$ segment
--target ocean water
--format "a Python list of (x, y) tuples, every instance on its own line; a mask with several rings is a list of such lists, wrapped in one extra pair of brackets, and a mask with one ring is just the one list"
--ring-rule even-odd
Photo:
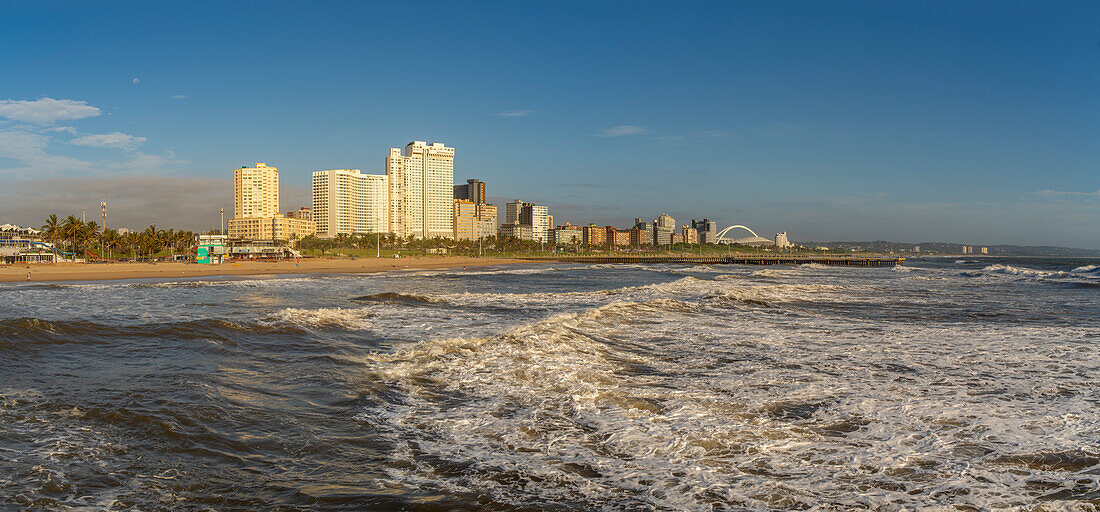
[(189, 280), (0, 285), (0, 510), (699, 510), (1096, 510), (1100, 505), (1100, 268), (1097, 259), (912, 259), (902, 268), (880, 268), (547, 264), (444, 271)]

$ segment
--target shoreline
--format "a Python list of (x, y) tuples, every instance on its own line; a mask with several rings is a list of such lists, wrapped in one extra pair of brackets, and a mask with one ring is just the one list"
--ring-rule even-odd
[(0, 266), (0, 283), (25, 282), (92, 281), (139, 279), (241, 276), (267, 275), (367, 273), (403, 270), (421, 270), (464, 267), (479, 267), (525, 263), (531, 262), (517, 259), (444, 256), (425, 256), (396, 259), (378, 258), (337, 259), (317, 258), (303, 258), (299, 264), (295, 259), (276, 262), (262, 261), (243, 261), (209, 265), (175, 262), (147, 263), (87, 263), (19, 264)]

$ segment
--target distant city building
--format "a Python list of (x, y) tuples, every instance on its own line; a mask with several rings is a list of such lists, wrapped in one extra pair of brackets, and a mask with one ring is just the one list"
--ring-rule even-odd
[(234, 170), (234, 216), (238, 218), (253, 217), (270, 217), (279, 214), (279, 180), (277, 167), (268, 167), (265, 163), (256, 163), (254, 167), (245, 166)]
[(667, 214), (662, 214), (655, 220), (655, 224), (659, 227), (673, 229), (673, 231), (676, 227), (675, 219)]
[(456, 240), (476, 240), (478, 232), (477, 204), (473, 202), (463, 199), (453, 199), (453, 233), (452, 237)]
[(717, 243), (717, 223), (709, 220), (710, 219), (704, 219), (697, 221), (692, 218), (691, 226), (696, 229), (698, 236), (698, 243), (705, 244), (712, 244)]
[(913, 247), (913, 252), (917, 253), (921, 252), (921, 246), (918, 245)]
[(486, 183), (476, 179), (468, 179), (466, 185), (453, 185), (454, 199), (459, 199), (468, 200), (476, 204), (486, 204)]
[(653, 244), (658, 246), (667, 245), (674, 243), (672, 235), (676, 232), (676, 223), (674, 218), (666, 214), (663, 214), (653, 221)]
[(620, 247), (631, 246), (631, 230), (618, 229), (608, 226), (607, 231), (607, 238), (613, 246)]
[(357, 169), (333, 169), (312, 172), (312, 207), (311, 216), (317, 227), (318, 237), (331, 238), (341, 234), (386, 233), (389, 228), (388, 176), (382, 175), (373, 175), (363, 174)]
[(774, 245), (778, 248), (787, 248), (792, 246), (788, 239), (786, 232), (780, 232), (776, 234), (775, 239)]
[[(544, 242), (549, 239), (552, 217), (548, 211), (548, 207), (524, 202), (518, 199), (506, 203), (506, 217), (505, 222), (501, 225), (503, 237), (503, 230), (505, 225), (518, 225), (529, 226), (531, 234), (529, 240)], [(528, 230), (522, 230), (521, 233), (526, 234)]]
[(477, 237), (481, 239), (496, 236), (497, 232), (497, 206), (486, 204), (477, 204)]
[(532, 227), (532, 240), (542, 242), (546, 242), (550, 226), (549, 221), (548, 207), (529, 203), (525, 203), (520, 215), (520, 224), (529, 225)]
[(589, 247), (603, 246), (607, 244), (607, 232), (606, 228), (591, 224), (582, 228), (583, 236), (583, 243)]
[(981, 254), (986, 255), (990, 254), (989, 253), (989, 251), (988, 247), (982, 247), (981, 250)]
[(513, 201), (506, 203), (504, 224), (520, 224), (520, 216), (525, 203), (518, 199), (513, 200)]
[(514, 238), (522, 240), (533, 240), (532, 228), (530, 225), (518, 224), (506, 224), (501, 225), (500, 233), (502, 238)]
[(554, 236), (550, 239), (556, 244), (567, 245), (577, 245), (582, 244), (584, 240), (584, 236), (582, 228), (578, 226), (571, 225), (568, 223), (562, 226), (559, 226), (553, 230)]
[(286, 212), (285, 216), (289, 218), (295, 218), (305, 220), (312, 220), (312, 211), (311, 207), (301, 207), (297, 210), (295, 210)]
[(685, 243), (690, 244), (699, 244), (699, 234), (697, 230), (693, 227), (685, 225), (683, 226), (681, 231), (681, 235)]
[(654, 224), (651, 222), (643, 221), (642, 218), (635, 218), (635, 224), (632, 230), (632, 245), (640, 246), (653, 245), (655, 237), (654, 234)]
[(671, 234), (670, 243), (673, 244), (680, 244), (685, 243), (683, 234), (674, 232)]
[(386, 168), (389, 190), (389, 231), (399, 236), (425, 238), (439, 237), (450, 238), (453, 233), (453, 205), (454, 195), (453, 172), (454, 149), (439, 143), (428, 144), (422, 141), (413, 141), (405, 146), (403, 155), (399, 148), (391, 148), (386, 158)]

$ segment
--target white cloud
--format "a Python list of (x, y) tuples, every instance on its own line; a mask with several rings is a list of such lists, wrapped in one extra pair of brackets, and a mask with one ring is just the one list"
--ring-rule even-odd
[(50, 124), (60, 121), (81, 119), (100, 115), (100, 110), (84, 101), (66, 100), (59, 100), (46, 97), (36, 100), (0, 100), (0, 117), (16, 121), (38, 124)]
[(600, 135), (606, 137), (616, 137), (620, 136), (644, 134), (650, 132), (647, 128), (635, 125), (620, 125), (605, 129)]
[(185, 95), (179, 94), (175, 94), (170, 97), (171, 99), (180, 100), (185, 99), (188, 97)]
[(128, 150), (133, 150), (146, 141), (146, 138), (133, 136), (119, 132), (114, 132), (106, 134), (98, 134), (86, 135), (73, 139), (70, 143), (76, 145), (83, 146), (112, 148)]
[(1045, 197), (1072, 196), (1093, 196), (1100, 197), (1100, 189), (1094, 192), (1074, 191), (1039, 190), (1035, 195)]
[(683, 140), (685, 136), (673, 135), (665, 135), (663, 136), (658, 136), (655, 138), (659, 141), (669, 143), (679, 142)]
[(725, 137), (729, 135), (729, 133), (725, 131), (721, 130), (706, 130), (698, 133), (702, 136), (713, 137)]
[(4, 175), (34, 175), (51, 174), (59, 172), (86, 171), (91, 169), (91, 164), (78, 159), (48, 154), (46, 150), (51, 138), (41, 134), (22, 130), (0, 131), (0, 158), (7, 158), (17, 162), (19, 166), (0, 169)]
[(528, 116), (534, 112), (528, 109), (523, 109), (521, 110), (510, 110), (497, 113), (496, 116), (509, 118), (524, 117)]

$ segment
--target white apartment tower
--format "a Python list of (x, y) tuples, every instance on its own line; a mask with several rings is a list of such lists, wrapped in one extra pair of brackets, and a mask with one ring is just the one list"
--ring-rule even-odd
[(437, 237), (451, 238), (453, 234), (453, 196), (454, 190), (453, 169), (454, 149), (439, 143), (428, 144), (422, 141), (415, 141), (405, 145), (404, 154), (397, 148), (391, 148), (386, 158), (386, 171), (389, 181), (389, 231), (399, 236), (425, 238)]
[(234, 170), (234, 218), (271, 217), (279, 214), (279, 189), (278, 168), (270, 167), (263, 163), (256, 163), (254, 167), (242, 167)]
[(315, 171), (312, 176), (312, 219), (316, 223), (318, 236), (329, 238), (339, 234), (384, 233), (389, 231), (389, 189), (387, 176), (362, 174), (358, 169), (332, 169), (334, 170)]

